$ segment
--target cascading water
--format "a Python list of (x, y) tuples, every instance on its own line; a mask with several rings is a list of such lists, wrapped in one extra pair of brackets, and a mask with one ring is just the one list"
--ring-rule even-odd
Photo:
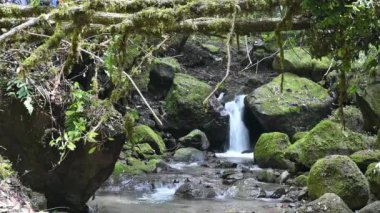
[(248, 130), (243, 121), (244, 107), (244, 101), (245, 95), (239, 95), (233, 101), (226, 103), (222, 115), (229, 115), (229, 146), (226, 153), (218, 153), (217, 156), (220, 157), (238, 157), (251, 158), (253, 157), (252, 153), (243, 154), (241, 153), (245, 151), (250, 150), (250, 143), (249, 134)]

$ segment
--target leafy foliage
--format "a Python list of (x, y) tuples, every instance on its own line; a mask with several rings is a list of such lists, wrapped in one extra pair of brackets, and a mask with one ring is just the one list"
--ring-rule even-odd
[(27, 78), (23, 79), (15, 78), (7, 83), (7, 95), (18, 99), (23, 103), (27, 110), (29, 114), (32, 114), (34, 109), (32, 96), (31, 87)]

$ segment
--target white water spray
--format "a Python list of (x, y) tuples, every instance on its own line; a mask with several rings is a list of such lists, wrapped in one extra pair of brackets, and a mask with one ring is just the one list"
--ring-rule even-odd
[(242, 154), (242, 152), (250, 149), (250, 143), (249, 134), (248, 130), (243, 121), (244, 105), (244, 101), (245, 95), (240, 95), (236, 97), (234, 101), (229, 102), (225, 104), (224, 113), (229, 115), (229, 147), (226, 153), (220, 153), (216, 155), (219, 157), (240, 157), (238, 158), (244, 157), (251, 158), (253, 157), (252, 153)]

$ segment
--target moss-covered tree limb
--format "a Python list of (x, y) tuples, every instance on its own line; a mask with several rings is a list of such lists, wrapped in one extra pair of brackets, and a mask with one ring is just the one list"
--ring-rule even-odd
[(28, 17), (33, 17), (38, 16), (44, 13), (48, 13), (52, 8), (48, 7), (44, 7), (20, 6), (12, 4), (6, 5), (4, 5), (0, 4), (0, 17), (3, 18), (9, 18)]

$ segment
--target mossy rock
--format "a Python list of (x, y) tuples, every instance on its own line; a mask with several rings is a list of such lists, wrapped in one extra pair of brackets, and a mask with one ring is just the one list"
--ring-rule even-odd
[(271, 168), (285, 169), (289, 168), (289, 161), (284, 158), (284, 151), (290, 144), (289, 138), (286, 134), (278, 132), (274, 132), (270, 133), (262, 133), (255, 146), (254, 153), (254, 158), (256, 163), (261, 167), (266, 168), (270, 167)]
[[(305, 77), (317, 82), (321, 80), (328, 69), (331, 63), (331, 59), (324, 57), (320, 59), (316, 59), (312, 58), (310, 54), (303, 48), (299, 47), (295, 47), (295, 48), (284, 51), (284, 71), (293, 73), (303, 77)], [(275, 58), (272, 65), (273, 69), (277, 71), (281, 71), (280, 66), (280, 58), (279, 53)]]
[(226, 132), (228, 127), (227, 118), (221, 118), (214, 110), (205, 108), (203, 104), (204, 99), (209, 95), (212, 89), (209, 85), (189, 75), (181, 73), (176, 73), (174, 78), (173, 85), (166, 98), (165, 101), (164, 107), (166, 114), (165, 118), (167, 122), (165, 127), (176, 137), (180, 137), (195, 129), (200, 129), (207, 135), (210, 140), (210, 143), (223, 143), (226, 139), (226, 134), (219, 134), (222, 132)]
[(380, 201), (376, 201), (374, 202), (373, 202), (364, 207), (358, 211), (356, 212), (359, 213), (379, 213), (380, 211)]
[(349, 155), (357, 151), (367, 149), (373, 145), (362, 135), (358, 133), (353, 132), (349, 130), (343, 130), (343, 127), (339, 124), (327, 119), (322, 121), (318, 124), (303, 137), (287, 148), (285, 152), (285, 156), (292, 161), (302, 165), (310, 168), (317, 160), (326, 156), (336, 154), (345, 155)]
[(304, 187), (307, 186), (308, 182), (308, 176), (304, 175), (300, 175), (296, 177), (295, 180), (295, 185), (300, 187)]
[[(364, 121), (363, 116), (359, 108), (358, 108), (354, 106), (346, 106), (343, 108), (345, 123), (345, 127), (353, 131), (358, 132), (365, 132), (363, 131), (364, 125)], [(340, 123), (341, 123), (340, 109), (339, 108), (335, 110), (334, 110), (329, 118), (330, 119), (335, 122)]]
[(364, 150), (360, 151), (353, 153), (350, 157), (358, 166), (361, 170), (363, 172), (365, 172), (366, 171), (369, 164), (380, 161), (380, 150)]
[(307, 131), (311, 128), (330, 112), (330, 107), (333, 101), (327, 90), (318, 84), (311, 81), (305, 78), (299, 77), (290, 73), (285, 73), (284, 78), (283, 93), (280, 89), (281, 81), (281, 75), (275, 78), (270, 82), (256, 89), (246, 97), (245, 101), (246, 105), (264, 128), (266, 131), (271, 132), (277, 131), (292, 135), (299, 131)]
[(158, 160), (154, 159), (152, 159), (146, 162), (132, 157), (129, 157), (126, 162), (126, 163), (120, 161), (116, 162), (113, 174), (117, 177), (121, 175), (136, 175), (144, 173), (148, 173), (153, 172), (156, 167)]
[(161, 136), (149, 127), (145, 125), (139, 125), (134, 127), (133, 131), (133, 135), (136, 144), (140, 144), (147, 143), (155, 150), (156, 154), (162, 154), (164, 153), (166, 149), (165, 144)]
[(344, 201), (337, 195), (333, 193), (327, 193), (325, 194), (319, 198), (309, 203), (308, 203), (301, 207), (296, 210), (296, 212), (301, 213), (349, 213), (353, 213), (352, 212)]
[(181, 144), (182, 145), (186, 147), (193, 147), (198, 149), (205, 150), (209, 148), (210, 144), (208, 139), (205, 133), (200, 130), (196, 129), (195, 129), (185, 136), (178, 139)]
[(365, 175), (368, 180), (370, 187), (371, 192), (375, 195), (376, 198), (380, 200), (380, 162), (376, 162), (369, 165)]
[(206, 157), (206, 156), (205, 152), (199, 150), (192, 147), (189, 147), (185, 148), (181, 148), (175, 151), (175, 153), (173, 157), (175, 161), (186, 162), (191, 162), (204, 161)]
[(164, 97), (172, 86), (175, 73), (180, 71), (180, 65), (176, 59), (174, 58), (169, 57), (165, 58), (157, 58), (153, 60), (150, 66), (149, 79), (149, 91), (156, 95), (159, 95), (159, 97)]
[(367, 86), (365, 90), (357, 94), (357, 102), (363, 114), (364, 120), (364, 126), (365, 130), (370, 131), (376, 132), (376, 131), (380, 130), (380, 83), (377, 83)]
[(312, 167), (309, 174), (308, 185), (308, 190), (310, 198), (314, 199), (318, 198), (326, 193), (333, 193), (341, 197), (350, 208), (356, 210), (362, 208), (367, 204), (369, 197), (369, 184), (367, 180), (355, 163), (347, 156), (337, 155), (332, 155), (318, 160)]
[(144, 159), (148, 159), (155, 158), (157, 156), (155, 150), (147, 143), (140, 143), (142, 144), (137, 144), (135, 147), (135, 151), (139, 156), (140, 158)]

